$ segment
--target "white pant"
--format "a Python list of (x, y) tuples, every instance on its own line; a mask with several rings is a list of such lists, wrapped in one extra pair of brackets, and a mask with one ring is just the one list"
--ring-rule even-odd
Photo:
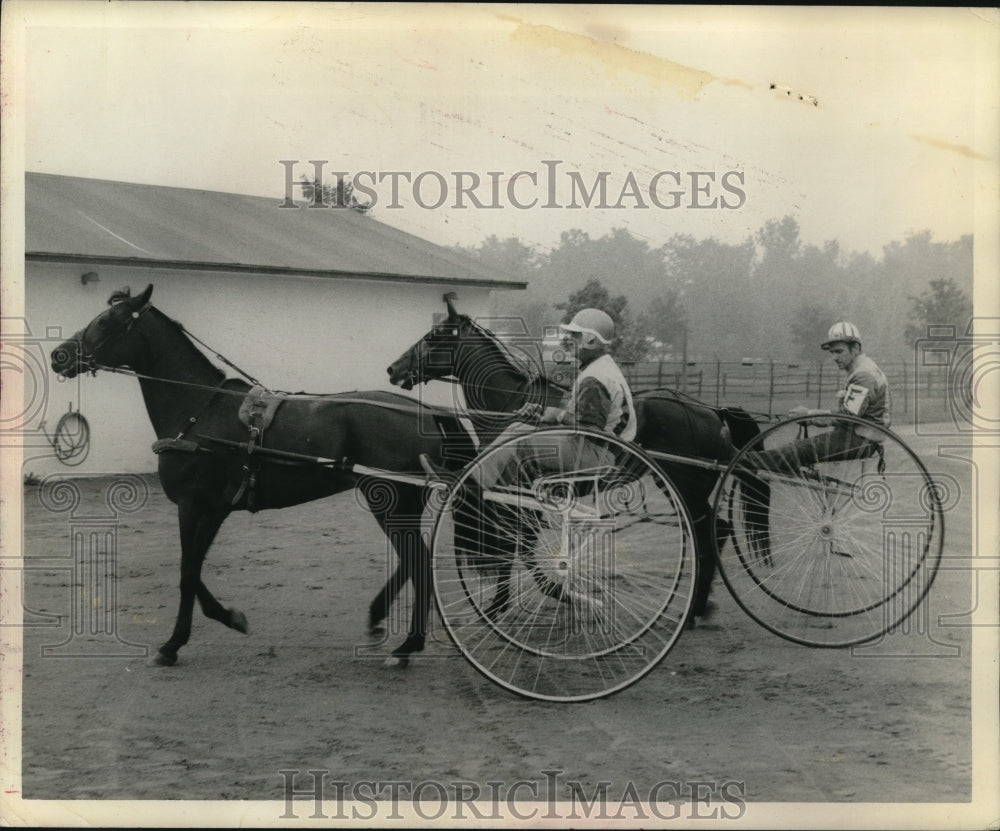
[[(530, 461), (542, 472), (564, 472), (612, 465), (614, 460), (609, 448), (595, 444), (586, 436), (567, 433), (540, 432), (532, 425), (521, 422), (514, 422), (506, 428), (481, 456), (473, 476), (483, 489), (489, 489), (500, 483), (516, 482), (517, 471), (522, 463)], [(496, 451), (492, 449), (518, 434), (530, 437)]]

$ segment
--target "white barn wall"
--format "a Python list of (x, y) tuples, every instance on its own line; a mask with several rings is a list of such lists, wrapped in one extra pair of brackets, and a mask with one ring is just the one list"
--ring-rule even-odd
[[(26, 269), (26, 350), (33, 355), (25, 382), (27, 403), (23, 428), (24, 472), (42, 476), (57, 472), (89, 475), (155, 471), (157, 460), (150, 447), (155, 438), (136, 379), (108, 373), (61, 381), (48, 368), (48, 353), (103, 310), (112, 291), (127, 284), (135, 295), (152, 282), (154, 305), (270, 388), (289, 391), (338, 392), (359, 389), (391, 389), (384, 369), (404, 350), (428, 330), (436, 315), (444, 311), (443, 293), (456, 290), (462, 310), (473, 315), (488, 315), (490, 292), (486, 288), (382, 281), (219, 274), (104, 266), (100, 268), (30, 262)], [(70, 404), (84, 414), (91, 428), (90, 452), (82, 464), (70, 468), (57, 460), (40, 432), (42, 420), (50, 435)], [(435, 381), (410, 394), (435, 403), (451, 403), (455, 387)], [(94, 269), (101, 281), (82, 286), (80, 274)], [(42, 361), (45, 377), (35, 377)]]

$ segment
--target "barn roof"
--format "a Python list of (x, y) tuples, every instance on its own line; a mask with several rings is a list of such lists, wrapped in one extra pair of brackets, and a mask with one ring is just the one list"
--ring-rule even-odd
[(516, 289), (527, 285), (479, 264), (464, 255), (389, 226), (353, 210), (305, 208), (278, 208), (281, 199), (228, 193), (28, 172), (26, 176), (26, 260), (35, 261), (130, 265), (201, 271), (445, 283)]

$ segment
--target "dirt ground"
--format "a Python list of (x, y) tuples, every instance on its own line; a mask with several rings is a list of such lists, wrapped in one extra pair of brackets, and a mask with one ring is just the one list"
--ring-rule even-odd
[[(145, 660), (169, 634), (176, 610), (179, 561), (175, 513), (153, 477), (142, 477), (149, 495), (117, 492), (117, 512), (109, 512), (107, 497), (117, 479), (78, 480), (82, 502), (42, 505), (37, 488), (25, 488), (25, 610), (23, 689), (23, 796), (32, 800), (274, 800), (275, 822), (287, 810), (285, 785), (295, 770), (294, 786), (308, 791), (313, 770), (329, 771), (328, 782), (373, 784), (376, 799), (390, 795), (383, 783), (400, 782), (404, 801), (417, 783), (436, 782), (452, 796), (505, 795), (520, 781), (517, 798), (575, 804), (604, 792), (612, 819), (623, 802), (709, 797), (723, 811), (715, 817), (753, 816), (743, 802), (917, 803), (966, 802), (971, 799), (970, 633), (961, 616), (970, 610), (971, 499), (967, 464), (937, 457), (935, 444), (917, 437), (913, 444), (933, 471), (953, 476), (963, 490), (948, 514), (944, 565), (924, 606), (903, 628), (880, 643), (851, 650), (812, 649), (786, 642), (753, 623), (717, 583), (711, 621), (685, 633), (668, 657), (638, 684), (607, 699), (575, 705), (523, 700), (481, 676), (458, 655), (439, 626), (427, 653), (402, 670), (382, 667), (386, 646), (369, 645), (364, 633), (365, 611), (388, 569), (384, 538), (352, 492), (284, 511), (232, 515), (209, 554), (203, 578), (221, 601), (245, 611), (251, 626), (246, 637), (196, 613), (192, 639), (173, 668), (148, 667)], [(84, 552), (93, 550), (94, 532), (117, 549), (117, 581), (92, 580), (114, 591), (74, 587), (70, 553), (74, 534)], [(393, 619), (389, 647), (400, 641), (405, 612)], [(314, 813), (309, 795), (296, 811), (300, 819)], [(437, 785), (427, 785), (418, 795), (441, 799)]]

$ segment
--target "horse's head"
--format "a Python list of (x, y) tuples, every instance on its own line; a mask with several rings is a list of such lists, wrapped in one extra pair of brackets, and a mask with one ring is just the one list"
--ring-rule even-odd
[(108, 300), (109, 308), (96, 317), (83, 329), (52, 351), (51, 364), (54, 372), (71, 379), (81, 372), (96, 372), (101, 366), (117, 368), (128, 366), (135, 368), (142, 344), (135, 331), (135, 324), (151, 307), (150, 302), (153, 286), (149, 285), (139, 296), (131, 297), (129, 288), (115, 291)]
[(410, 391), (416, 384), (457, 375), (459, 371), (460, 353), (461, 349), (473, 343), (479, 331), (471, 318), (458, 312), (453, 303), (453, 295), (449, 294), (445, 296), (447, 316), (420, 339), (387, 368), (390, 383)]

